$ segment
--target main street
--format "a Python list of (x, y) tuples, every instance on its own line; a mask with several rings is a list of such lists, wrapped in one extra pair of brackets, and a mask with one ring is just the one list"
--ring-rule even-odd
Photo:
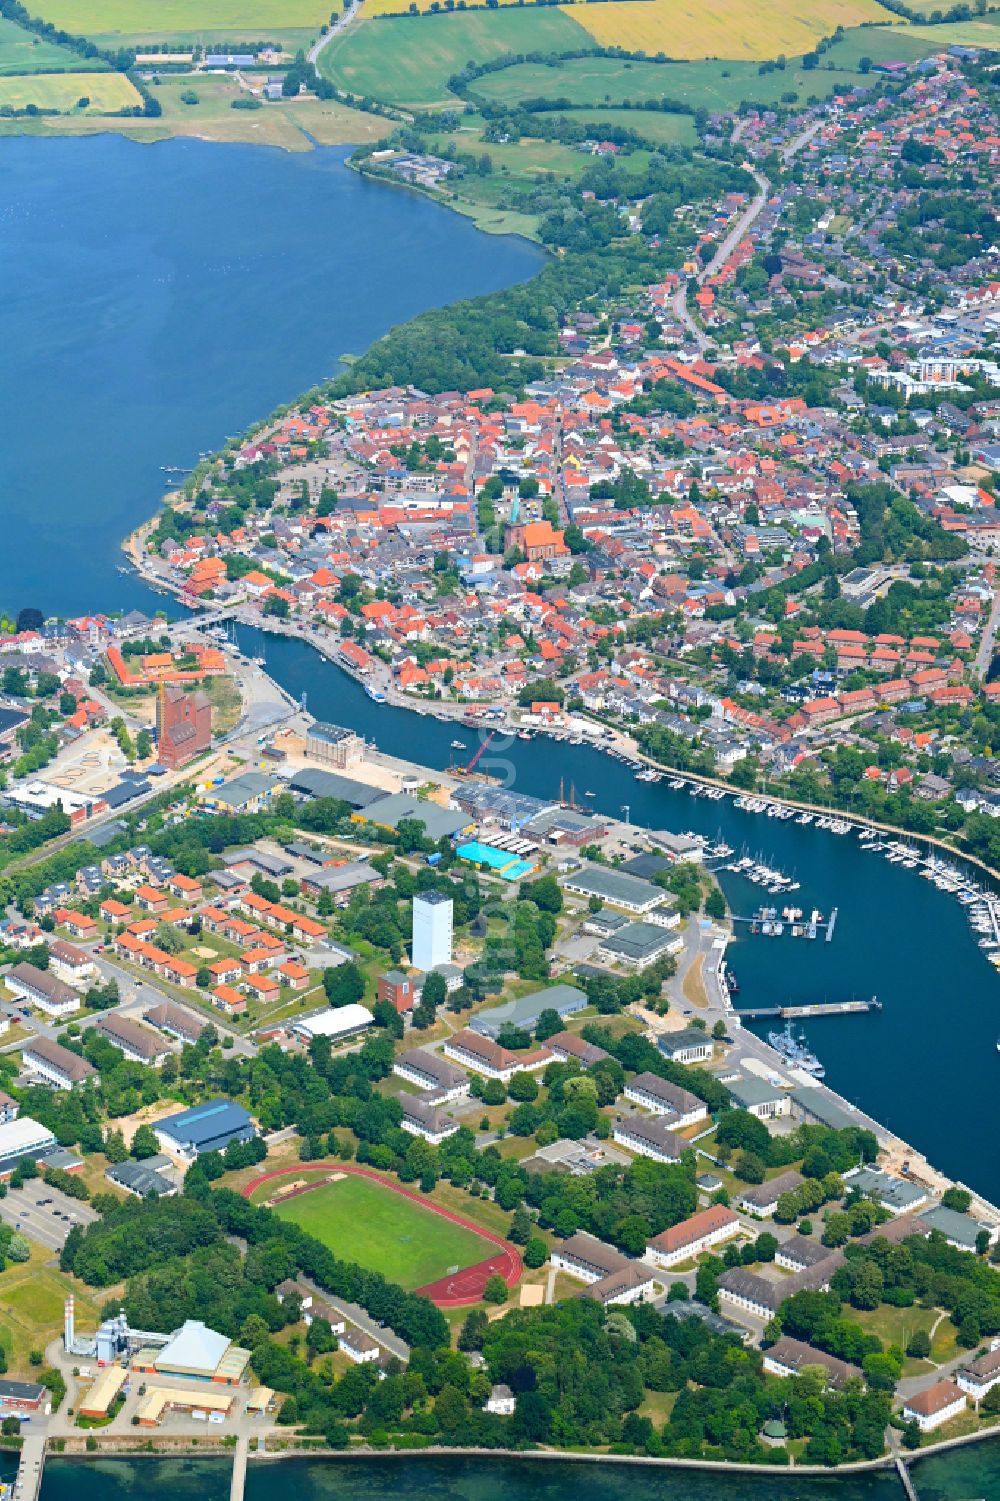
[(985, 679), (991, 666), (997, 633), (1000, 626), (1000, 590), (996, 590), (993, 596), (990, 614), (979, 644), (974, 661), (974, 672), (979, 677)]
[[(768, 200), (771, 184), (764, 174), (755, 168), (749, 168), (760, 191), (723, 239), (712, 258), (693, 280), (699, 288), (720, 271), (736, 248), (744, 239), (762, 212)], [(693, 317), (687, 305), (687, 296), (691, 282), (683, 281), (669, 303), (675, 316), (685, 327), (701, 352), (711, 341)], [(785, 165), (800, 150), (811, 142), (821, 127), (823, 120), (817, 119), (792, 140), (780, 153), (782, 161)]]

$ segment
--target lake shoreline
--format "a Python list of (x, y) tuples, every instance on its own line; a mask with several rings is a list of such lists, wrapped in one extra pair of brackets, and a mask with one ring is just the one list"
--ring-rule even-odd
[[(291, 1447), (277, 1451), (251, 1451), (247, 1462), (253, 1467), (300, 1461), (325, 1464), (438, 1459), (486, 1459), (551, 1464), (606, 1465), (699, 1472), (767, 1476), (778, 1479), (803, 1478), (815, 1479), (896, 1471), (895, 1455), (888, 1453), (876, 1459), (843, 1463), (835, 1466), (761, 1464), (668, 1456), (627, 1455), (551, 1450), (521, 1450), (467, 1446), (430, 1445), (422, 1448), (408, 1448), (356, 1446), (348, 1450)], [(210, 1448), (197, 1439), (189, 1446), (175, 1440), (167, 1440), (162, 1447), (150, 1447), (156, 1440), (144, 1440), (142, 1449), (129, 1449), (127, 1440), (112, 1441), (96, 1450), (51, 1452), (46, 1458), (98, 1462), (114, 1458), (157, 1460), (196, 1456), (214, 1462), (232, 1458), (233, 1448), (220, 1443)], [(942, 1440), (900, 1455), (907, 1468), (956, 1449), (1000, 1439), (1000, 1431), (996, 1428)], [(5, 1452), (17, 1453), (18, 1449), (0, 1445)], [(86, 1434), (100, 1443), (99, 1433)]]

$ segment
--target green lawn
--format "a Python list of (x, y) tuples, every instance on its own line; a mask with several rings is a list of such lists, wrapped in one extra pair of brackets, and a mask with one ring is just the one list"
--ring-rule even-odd
[(23, 73), (27, 72), (96, 71), (105, 65), (84, 58), (73, 50), (38, 36), (5, 17), (0, 17), (0, 74)]
[[(905, 1350), (909, 1338), (917, 1329), (929, 1333), (939, 1316), (939, 1311), (919, 1307), (899, 1308), (883, 1304), (878, 1309), (868, 1312), (851, 1309), (845, 1311), (848, 1317), (859, 1323), (869, 1332), (877, 1334), (885, 1345), (894, 1344)], [(959, 1353), (955, 1338), (955, 1327), (948, 1318), (940, 1323), (932, 1341), (931, 1358), (935, 1364), (945, 1363)], [(918, 1362), (920, 1369), (928, 1369), (924, 1362)]]
[[(335, 1183), (327, 1184), (282, 1204), (275, 1212), (313, 1234), (339, 1257), (380, 1273), (409, 1290), (431, 1283), (453, 1269), (468, 1266), (485, 1259), (493, 1248), (490, 1243), (386, 1187), (358, 1177), (348, 1176)], [(274, 1191), (274, 1183), (254, 1196), (256, 1201)]]
[(510, 52), (561, 51), (592, 45), (589, 36), (563, 9), (512, 6), (495, 10), (471, 11), (411, 18), (388, 18), (355, 24), (320, 53), (320, 71), (340, 87), (351, 92), (405, 105), (426, 106), (452, 100), (446, 81), (469, 61), (484, 61)]
[(89, 1327), (97, 1321), (97, 1305), (80, 1283), (59, 1272), (52, 1254), (33, 1242), (30, 1260), (20, 1264), (11, 1264), (0, 1276), (0, 1345), (7, 1356), (10, 1372), (27, 1376), (29, 1372), (28, 1355), (32, 1349), (43, 1349), (62, 1328), (64, 1301), (68, 1293), (74, 1292), (77, 1312), (82, 1325)]

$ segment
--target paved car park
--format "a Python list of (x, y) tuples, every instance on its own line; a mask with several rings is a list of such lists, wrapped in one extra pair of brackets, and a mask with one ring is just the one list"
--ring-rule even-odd
[(98, 1217), (85, 1201), (75, 1199), (48, 1185), (41, 1179), (28, 1179), (21, 1189), (9, 1189), (6, 1197), (0, 1200), (0, 1219), (32, 1240), (51, 1251), (61, 1250), (74, 1224), (87, 1225)]

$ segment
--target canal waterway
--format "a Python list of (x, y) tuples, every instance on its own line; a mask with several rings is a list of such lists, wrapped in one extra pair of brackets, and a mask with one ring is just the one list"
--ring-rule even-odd
[(162, 606), (165, 602), (133, 574), (119, 575), (121, 539), (156, 509), (165, 487), (162, 465), (188, 467), (279, 405), (337, 371), (342, 353), (360, 353), (389, 328), (425, 309), (528, 279), (541, 264), (542, 252), (522, 239), (492, 237), (425, 198), (364, 179), (344, 166), (347, 148), (291, 152), (180, 139), (145, 146), (111, 134), (85, 139), (8, 138), (0, 141), (0, 495), (4, 545), (0, 554), (0, 607), (13, 611), (29, 604), (58, 615)]
[[(940, 1169), (1000, 1203), (1000, 1153), (996, 1148), (1000, 1015), (1000, 977), (978, 949), (960, 904), (919, 875), (859, 849), (857, 834), (839, 835), (739, 810), (730, 798), (713, 801), (636, 780), (627, 767), (595, 749), (538, 738), (526, 743), (516, 739), (491, 744), (478, 765), (523, 792), (549, 799), (574, 789), (577, 802), (613, 816), (654, 828), (719, 836), (736, 850), (761, 855), (767, 864), (797, 878), (802, 888), (787, 899), (768, 897), (738, 876), (719, 874), (734, 912), (749, 916), (763, 901), (838, 912), (833, 939), (749, 936), (744, 928), (726, 955), (740, 985), (738, 1005), (752, 1006), (879, 997), (883, 1011), (814, 1020), (804, 1030), (826, 1067), (827, 1084), (923, 1152)], [(251, 655), (265, 653), (269, 673), (295, 697), (307, 692), (308, 709), (317, 717), (353, 727), (388, 753), (444, 770), (453, 756), (454, 724), (369, 700), (362, 687), (302, 642), (244, 630), (240, 640)], [(457, 733), (473, 754), (480, 732), (460, 729)]]
[[(530, 1501), (573, 1501), (582, 1493), (610, 1501), (810, 1501), (900, 1501), (903, 1491), (896, 1476), (887, 1470), (828, 1476), (772, 1476), (602, 1463), (600, 1467), (558, 1462), (434, 1455), (342, 1460), (287, 1460), (277, 1464), (249, 1462), (246, 1501), (268, 1501), (271, 1496), (295, 1496), (298, 1501), (397, 1501), (397, 1497), (418, 1495), (425, 1501)], [(47, 1460), (40, 1501), (195, 1501), (228, 1501), (231, 1467), (228, 1459), (151, 1459), (66, 1460), (57, 1457)], [(921, 1501), (991, 1501), (1000, 1495), (1000, 1443), (994, 1440), (920, 1460), (912, 1472)]]

